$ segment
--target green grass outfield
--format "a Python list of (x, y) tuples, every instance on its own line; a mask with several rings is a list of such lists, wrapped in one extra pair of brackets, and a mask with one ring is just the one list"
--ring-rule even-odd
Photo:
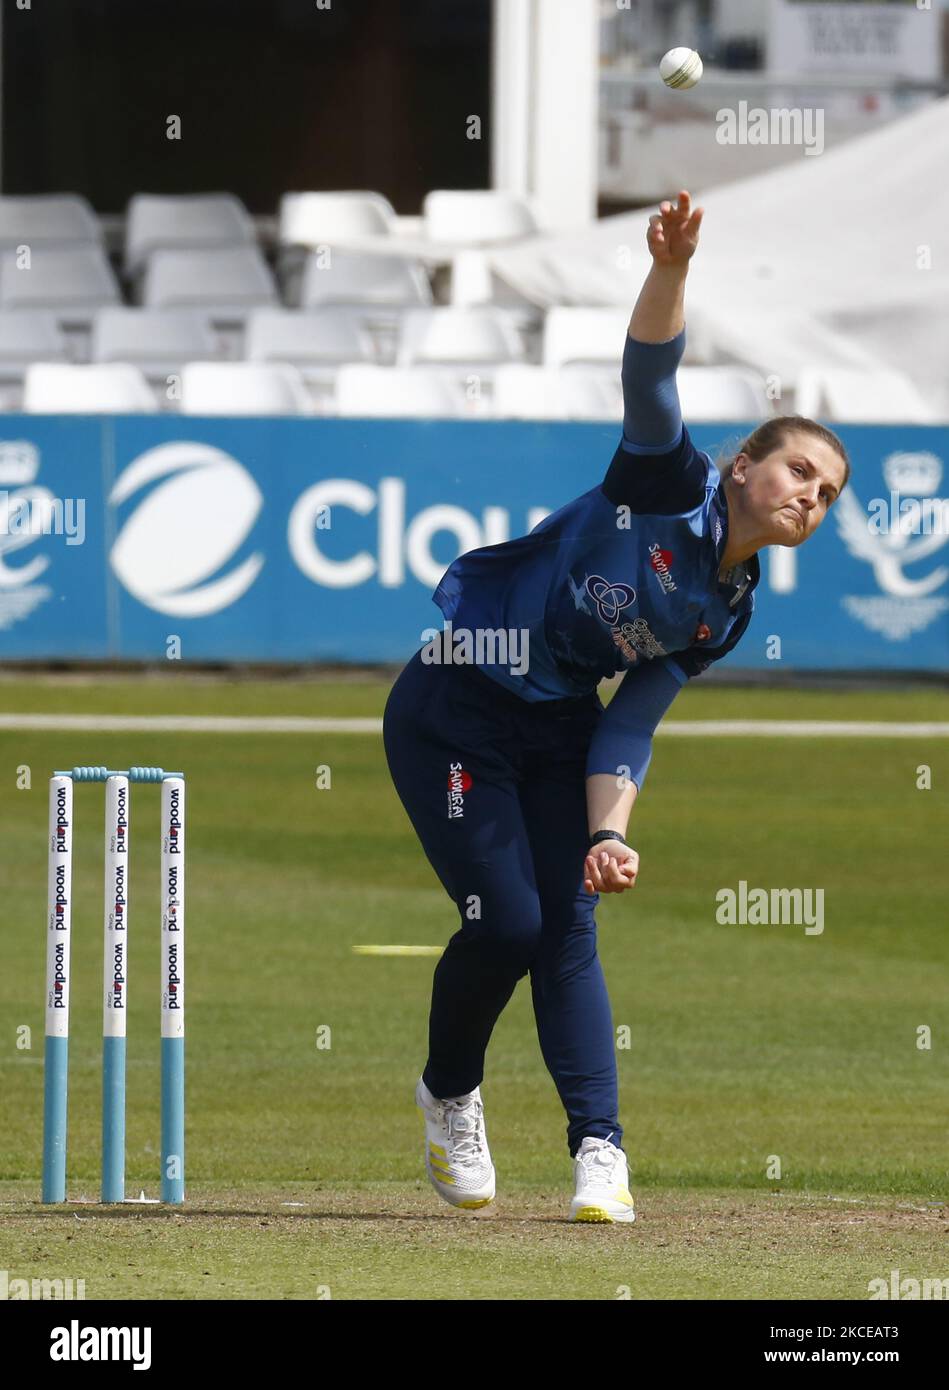
[[(373, 734), (127, 734), (0, 731), (0, 1267), (11, 1278), (85, 1278), (87, 1297), (185, 1297), (482, 1298), (865, 1298), (872, 1277), (949, 1278), (949, 1150), (948, 738), (661, 738), (630, 830), (642, 862), (638, 888), (600, 902), (600, 944), (617, 1026), (629, 1028), (631, 1045), (618, 1051), (623, 1119), (639, 1218), (633, 1227), (574, 1227), (565, 1220), (573, 1185), (562, 1111), (538, 1050), (527, 982), (522, 981), (494, 1033), (483, 1092), (500, 1193), (494, 1207), (472, 1215), (451, 1210), (427, 1187), (413, 1089), (425, 1056), (432, 959), (358, 957), (354, 944), (444, 944), (456, 914), (423, 856), (388, 778), (380, 738)], [(155, 763), (187, 772), (187, 1206), (179, 1212), (152, 1206), (42, 1208), (38, 1203), (41, 1139), (47, 775), (76, 762)], [(0, 680), (0, 713), (382, 715), (386, 679), (214, 680), (181, 673), (172, 678), (26, 677)], [(77, 787), (68, 1187), (71, 1199), (97, 1197), (101, 1081), (102, 787)], [(158, 1195), (158, 800), (155, 788), (132, 789), (128, 1192)], [(674, 720), (731, 718), (949, 721), (949, 697), (935, 688), (853, 693), (702, 687), (701, 681), (677, 699)], [(807, 936), (802, 926), (720, 926), (716, 892), (744, 880), (751, 886), (824, 888), (824, 934)], [(917, 790), (918, 765), (931, 766), (933, 790)], [(317, 788), (317, 767), (331, 768), (331, 788)], [(932, 1048), (916, 1046), (921, 1027), (931, 1028)]]

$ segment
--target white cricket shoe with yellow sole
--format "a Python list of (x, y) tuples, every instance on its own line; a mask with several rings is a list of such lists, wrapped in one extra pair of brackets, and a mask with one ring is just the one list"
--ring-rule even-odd
[(476, 1209), (488, 1205), (495, 1197), (495, 1173), (487, 1142), (480, 1088), (467, 1095), (446, 1099), (435, 1098), (420, 1077), (416, 1089), (416, 1105), (422, 1113), (425, 1124), (425, 1158), (428, 1175), (437, 1193), (451, 1205), (466, 1209)]
[(625, 1154), (608, 1140), (586, 1136), (574, 1158), (576, 1189), (570, 1210), (570, 1220), (581, 1222), (631, 1222), (635, 1220), (634, 1202), (629, 1190), (627, 1162)]

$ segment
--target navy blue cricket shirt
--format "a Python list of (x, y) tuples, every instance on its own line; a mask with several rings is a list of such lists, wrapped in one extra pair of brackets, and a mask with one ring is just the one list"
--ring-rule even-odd
[(603, 481), (545, 518), (527, 536), (470, 551), (453, 561), (432, 596), (454, 629), (519, 631), (527, 634), (527, 663), (480, 665), (484, 673), (530, 702), (587, 694), (605, 677), (627, 672), (600, 722), (589, 749), (586, 775), (627, 769), (639, 788), (650, 760), (652, 733), (684, 683), (734, 648), (750, 622), (760, 572), (757, 554), (731, 571), (727, 585), (718, 579), (728, 535), (728, 509), (721, 477), (708, 454), (695, 448), (681, 417), (674, 375), (685, 347), (685, 330), (662, 344), (644, 344), (627, 336), (623, 357), (624, 425), (622, 438)]

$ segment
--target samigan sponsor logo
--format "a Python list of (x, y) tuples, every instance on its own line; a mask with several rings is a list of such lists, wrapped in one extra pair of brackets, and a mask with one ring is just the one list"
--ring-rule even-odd
[(650, 565), (656, 573), (662, 588), (667, 594), (677, 591), (677, 586), (674, 581), (671, 572), (674, 556), (672, 552), (661, 548), (657, 541), (649, 546)]
[(470, 774), (465, 770), (460, 762), (452, 762), (449, 767), (448, 788), (448, 819), (463, 818), (464, 806), (464, 794), (472, 787), (472, 779)]

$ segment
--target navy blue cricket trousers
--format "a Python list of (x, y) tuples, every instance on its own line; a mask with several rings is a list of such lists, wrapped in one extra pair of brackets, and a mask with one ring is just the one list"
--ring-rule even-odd
[(422, 1076), (433, 1095), (444, 1099), (473, 1091), (483, 1080), (485, 1052), (495, 1024), (521, 978), (529, 973), (539, 1045), (568, 1117), (567, 1140), (572, 1157), (585, 1136), (608, 1138), (621, 1147), (614, 1036), (610, 1006), (597, 948), (594, 909), (600, 897), (583, 890), (583, 864), (589, 843), (585, 782), (586, 750), (604, 708), (597, 695), (528, 704), (471, 665), (424, 663), (420, 651), (408, 662), (392, 688), (384, 714), (384, 745), (393, 781), (428, 858), (461, 916), (435, 971), (429, 1027), (429, 1056)]

